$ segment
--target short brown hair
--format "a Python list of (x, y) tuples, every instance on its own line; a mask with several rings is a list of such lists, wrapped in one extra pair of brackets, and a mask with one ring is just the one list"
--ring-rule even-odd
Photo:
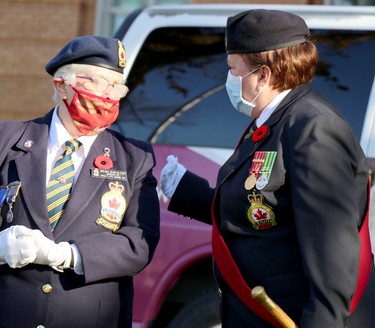
[(245, 63), (250, 67), (257, 67), (262, 65), (266, 65), (271, 69), (274, 80), (273, 83), (273, 87), (281, 91), (294, 88), (300, 85), (311, 82), (314, 77), (319, 58), (317, 48), (314, 42), (310, 40), (306, 42), (289, 47), (256, 53), (250, 53), (242, 54)]

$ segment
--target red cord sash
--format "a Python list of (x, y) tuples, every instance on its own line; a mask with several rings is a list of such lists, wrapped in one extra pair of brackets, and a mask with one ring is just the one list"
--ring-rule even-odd
[(367, 208), (364, 221), (360, 229), (360, 260), (358, 278), (356, 290), (350, 304), (350, 313), (352, 313), (359, 302), (365, 290), (370, 276), (372, 261), (372, 255), (370, 238), (369, 229), (369, 217), (370, 203), (371, 183), (371, 179), (369, 176), (368, 183), (368, 187)]

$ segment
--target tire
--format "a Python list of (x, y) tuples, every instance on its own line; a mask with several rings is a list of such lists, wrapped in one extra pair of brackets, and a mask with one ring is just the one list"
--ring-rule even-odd
[(217, 328), (221, 327), (220, 310), (220, 298), (218, 294), (217, 289), (211, 289), (191, 301), (184, 306), (182, 308), (176, 315), (167, 328)]

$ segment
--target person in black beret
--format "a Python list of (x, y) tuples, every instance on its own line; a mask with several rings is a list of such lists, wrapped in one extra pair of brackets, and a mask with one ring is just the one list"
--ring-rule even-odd
[[(318, 61), (318, 53), (305, 21), (299, 16), (283, 11), (258, 9), (243, 12), (228, 18), (226, 30), (227, 62), (229, 66), (226, 88), (230, 101), (235, 109), (250, 118), (249, 126), (243, 133), (233, 154), (221, 168), (218, 174), (216, 188), (211, 188), (206, 180), (187, 170), (174, 155), (169, 155), (160, 177), (162, 191), (170, 200), (168, 210), (211, 224), (215, 276), (220, 287), (222, 327), (241, 328), (291, 327), (314, 328), (374, 327), (375, 314), (372, 308), (375, 301), (374, 264), (369, 240), (368, 219), (369, 172), (364, 154), (350, 127), (339, 110), (310, 86)], [(280, 323), (280, 317), (276, 317), (251, 296), (262, 288), (294, 323), (287, 326)]]
[(43, 117), (26, 122), (0, 122), (0, 129), (5, 137), (0, 140), (0, 316), (0, 327), (97, 327), (108, 328), (113, 327), (130, 328), (132, 324), (133, 276), (146, 267), (152, 258), (159, 239), (159, 204), (156, 188), (157, 182), (152, 172), (155, 162), (153, 150), (150, 144), (123, 136), (109, 128), (119, 115), (119, 102), (128, 92), (123, 73), (126, 63), (126, 54), (122, 42), (116, 39), (97, 36), (81, 36), (67, 43), (57, 55), (46, 64), (46, 72), (51, 75), (56, 106)]

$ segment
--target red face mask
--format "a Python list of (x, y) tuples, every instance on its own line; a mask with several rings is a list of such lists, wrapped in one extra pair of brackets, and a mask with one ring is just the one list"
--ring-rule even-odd
[(112, 100), (92, 94), (88, 92), (71, 87), (76, 92), (70, 104), (68, 104), (67, 100), (63, 99), (64, 104), (65, 104), (76, 127), (82, 135), (95, 135), (100, 133), (104, 130), (117, 119), (119, 112), (119, 100)]

